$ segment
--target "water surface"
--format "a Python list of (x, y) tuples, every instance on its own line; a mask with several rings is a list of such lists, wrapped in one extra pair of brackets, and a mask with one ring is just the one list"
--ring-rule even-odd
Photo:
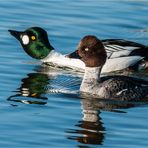
[(51, 44), (60, 52), (64, 54), (73, 51), (79, 41), (84, 35), (91, 34), (96, 35), (99, 39), (116, 38), (122, 38), (138, 42), (143, 44), (147, 44), (148, 38), (148, 4), (147, 0), (126, 0), (122, 1), (112, 0), (96, 0), (90, 1), (86, 0), (82, 1), (77, 0), (73, 1), (67, 0), (44, 0), (40, 1), (36, 0), (6, 0), (8, 1), (1, 0), (0, 3), (0, 33), (0, 85), (0, 106), (1, 110), (0, 127), (0, 147), (42, 147), (102, 147), (121, 147), (128, 148), (133, 147), (142, 148), (147, 147), (148, 143), (148, 116), (147, 118), (148, 107), (147, 103), (134, 103), (112, 102), (98, 100), (79, 96), (76, 92), (79, 88), (82, 78), (82, 74), (71, 73), (70, 71), (66, 71), (51, 69), (41, 65), (41, 62), (33, 59), (26, 54), (16, 40), (8, 33), (7, 29), (24, 30), (29, 27), (38, 26), (42, 27), (47, 30)]

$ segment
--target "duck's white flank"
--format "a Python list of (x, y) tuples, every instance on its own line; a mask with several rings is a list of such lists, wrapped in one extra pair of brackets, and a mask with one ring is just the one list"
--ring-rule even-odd
[(114, 45), (106, 45), (105, 48), (107, 52), (108, 58), (115, 58), (128, 56), (133, 50), (138, 49), (139, 49), (139, 47), (131, 46), (126, 46), (122, 47), (124, 46)]
[(114, 58), (123, 57), (128, 55), (132, 52), (128, 50), (122, 50), (122, 51), (108, 52), (107, 53), (108, 58), (110, 59)]
[(116, 71), (122, 70), (129, 67), (134, 65), (135, 64), (139, 61), (143, 59), (143, 57), (137, 56), (131, 56), (127, 57), (122, 57), (111, 59), (107, 59), (106, 63), (105, 64), (102, 69), (101, 73), (106, 73)]
[[(54, 50), (52, 50), (49, 55), (45, 58), (41, 60), (43, 62), (52, 63), (59, 66), (63, 67), (67, 67), (77, 70), (84, 71), (85, 67), (85, 66), (84, 62), (79, 59), (73, 59), (69, 58), (64, 55), (60, 54), (62, 53), (57, 52)], [(135, 64), (139, 61), (143, 59), (143, 57), (137, 56), (131, 56), (127, 57), (122, 57), (110, 59), (107, 59), (106, 63), (105, 64), (102, 69), (101, 73), (106, 73), (120, 70), (130, 67), (128, 66), (133, 66)]]

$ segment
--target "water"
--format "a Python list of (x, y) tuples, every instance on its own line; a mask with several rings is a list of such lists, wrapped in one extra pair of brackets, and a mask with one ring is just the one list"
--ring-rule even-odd
[(48, 35), (51, 43), (59, 52), (66, 53), (72, 52), (81, 38), (85, 35), (90, 34), (97, 35), (100, 39), (113, 38), (123, 38), (138, 42), (143, 44), (147, 44), (148, 36), (148, 4), (147, 0), (126, 0), (122, 1), (112, 0), (75, 1), (63, 0), (50, 1), (46, 0), (39, 1), (35, 0), (6, 0), (0, 0), (0, 49), (0, 107), (1, 111), (0, 126), (0, 147), (35, 147), (39, 148), (48, 147), (110, 147), (118, 147), (123, 148), (135, 147), (139, 148), (147, 147), (148, 143), (148, 116), (147, 118), (148, 107), (147, 103), (137, 103), (133, 104), (129, 103), (113, 102), (105, 102), (94, 99), (84, 99), (75, 92), (79, 90), (82, 74), (77, 74), (59, 70), (52, 69), (42, 66), (40, 62), (26, 55), (16, 40), (8, 33), (7, 29), (22, 30), (34, 26), (38, 26), (42, 27), (48, 31)]

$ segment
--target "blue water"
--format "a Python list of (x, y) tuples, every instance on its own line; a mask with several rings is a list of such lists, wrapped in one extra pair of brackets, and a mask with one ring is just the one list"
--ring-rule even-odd
[(146, 148), (148, 144), (148, 116), (147, 118), (148, 107), (147, 103), (128, 104), (119, 102), (105, 102), (93, 99), (84, 99), (77, 94), (70, 94), (74, 91), (78, 91), (82, 79), (82, 75), (49, 68), (41, 65), (41, 62), (33, 59), (24, 52), (18, 42), (8, 33), (7, 29), (20, 30), (24, 30), (33, 26), (40, 26), (47, 30), (51, 44), (60, 52), (65, 54), (73, 51), (81, 38), (85, 35), (90, 34), (96, 35), (99, 39), (114, 38), (122, 38), (138, 42), (143, 44), (147, 44), (148, 38), (148, 0), (126, 0), (122, 1), (112, 0), (94, 0), (90, 1), (86, 0), (81, 1), (79, 0), (72, 1), (68, 0), (44, 0), (40, 1), (36, 0), (1, 0), (0, 3), (0, 88), (0, 110), (1, 114), (0, 123), (0, 147), (4, 148), (29, 147), (43, 148), (46, 147), (68, 147), (72, 148), (79, 147), (106, 147), (113, 148), (117, 147), (124, 148)]

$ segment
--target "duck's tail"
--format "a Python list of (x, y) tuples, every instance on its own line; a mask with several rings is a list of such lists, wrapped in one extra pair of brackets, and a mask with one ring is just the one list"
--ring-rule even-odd
[(145, 60), (148, 61), (148, 46), (147, 46), (143, 48), (139, 48), (132, 51), (129, 55), (132, 56), (138, 56), (136, 55), (144, 57)]

